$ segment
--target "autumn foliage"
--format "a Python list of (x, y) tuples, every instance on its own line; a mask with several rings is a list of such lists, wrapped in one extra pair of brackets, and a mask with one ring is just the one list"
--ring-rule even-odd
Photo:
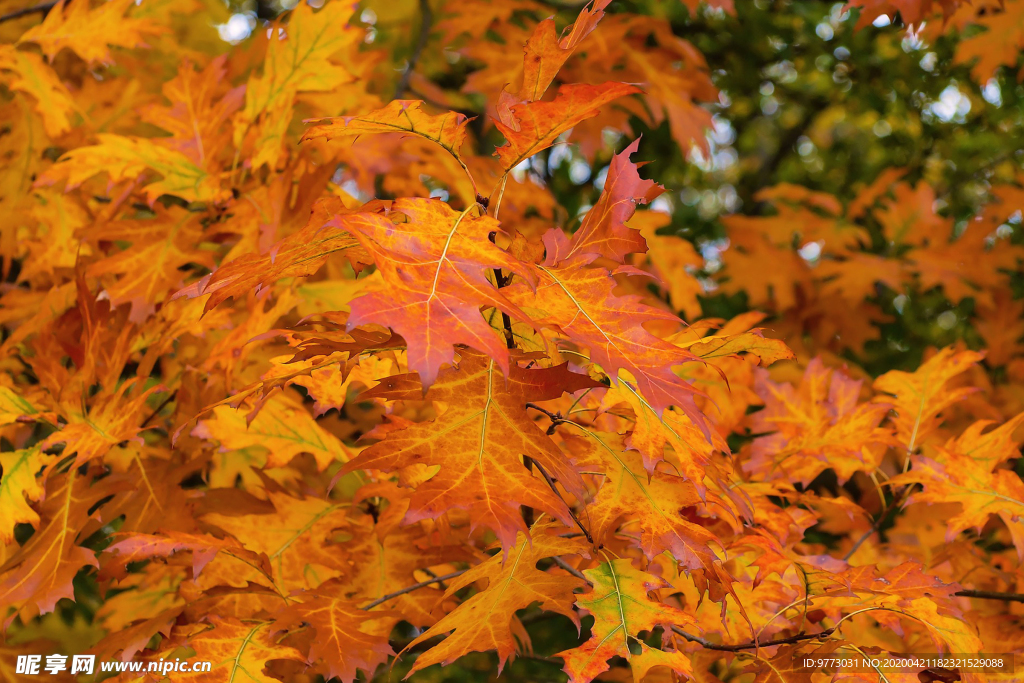
[[(950, 216), (928, 178), (902, 167), (885, 168), (848, 197), (783, 181), (757, 188), (748, 209), (723, 215), (715, 253), (677, 231), (664, 188), (642, 163), (677, 154), (710, 159), (717, 66), (680, 35), (678, 16), (732, 16), (733, 2), (549, 4), (532, 0), (298, 3), (232, 45), (209, 28), (221, 5), (207, 0), (66, 0), (40, 8), (4, 0), (0, 25), (0, 243), (4, 280), (0, 304), (0, 681), (36, 680), (14, 671), (17, 654), (91, 652), (103, 660), (205, 659), (213, 672), (171, 674), (169, 681), (244, 683), (509, 677), (516, 680), (876, 681), (1020, 680), (1011, 674), (964, 671), (870, 672), (800, 667), (804, 657), (858, 653), (1024, 653), (1024, 574), (1024, 338), (1019, 174), (991, 184), (970, 221)], [(921, 41), (959, 38), (953, 59), (979, 83), (1016, 67), (1023, 44), (1024, 0), (857, 0), (844, 10), (859, 37), (885, 12)], [(863, 365), (894, 316), (880, 292), (972, 302), (971, 332), (940, 348), (923, 343), (920, 364)], [(593, 172), (593, 195), (567, 208), (543, 169), (564, 149)], [(708, 313), (713, 297), (742, 297), (743, 309), (721, 318)], [(663, 130), (665, 148), (644, 147), (644, 131)]]

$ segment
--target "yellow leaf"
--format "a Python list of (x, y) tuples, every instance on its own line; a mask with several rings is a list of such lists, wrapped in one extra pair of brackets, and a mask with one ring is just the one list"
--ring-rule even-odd
[(108, 0), (91, 9), (89, 2), (72, 1), (69, 8), (65, 0), (61, 0), (45, 16), (44, 21), (23, 34), (19, 43), (30, 42), (37, 43), (50, 61), (66, 46), (89, 64), (112, 62), (109, 46), (132, 48), (144, 46), (144, 35), (160, 33), (160, 28), (149, 20), (124, 17), (125, 11), (137, 4), (134, 0)]
[(474, 594), (415, 640), (408, 647), (446, 632), (453, 631), (442, 643), (428, 650), (417, 658), (412, 672), (436, 663), (447, 664), (468, 653), (495, 650), (499, 658), (499, 671), (506, 661), (516, 650), (516, 643), (511, 628), (516, 611), (540, 601), (540, 609), (561, 614), (579, 626), (579, 619), (573, 610), (574, 590), (583, 586), (583, 581), (572, 577), (543, 571), (537, 568), (537, 561), (552, 556), (585, 554), (590, 545), (582, 539), (569, 539), (543, 533), (542, 527), (534, 527), (529, 538), (523, 532), (518, 535), (516, 544), (505, 557), (500, 553), (477, 565), (450, 582), (444, 597), (451, 597), (464, 588), (482, 580), (488, 581), (487, 588)]
[(27, 523), (37, 526), (40, 516), (29, 506), (28, 501), (38, 501), (43, 494), (43, 488), (37, 480), (37, 475), (53, 456), (43, 454), (38, 447), (34, 447), (0, 454), (0, 469), (3, 473), (0, 483), (0, 543), (10, 543), (14, 537), (13, 533), (16, 523)]
[(267, 461), (267, 467), (284, 467), (298, 454), (307, 453), (312, 454), (321, 470), (338, 461), (345, 462), (351, 458), (353, 452), (335, 436), (323, 429), (305, 409), (278, 396), (263, 406), (251, 424), (247, 425), (245, 413), (226, 405), (217, 406), (214, 410), (214, 418), (201, 421), (193, 431), (194, 436), (219, 442), (222, 451), (260, 447), (269, 451)]
[(70, 130), (72, 117), (77, 110), (70, 94), (55, 72), (36, 54), (19, 50), (9, 45), (2, 45), (0, 49), (0, 69), (11, 74), (7, 81), (10, 89), (31, 95), (36, 101), (36, 111), (42, 118), (47, 134), (51, 137), (56, 137)]
[(76, 148), (63, 155), (40, 179), (41, 185), (64, 180), (70, 190), (98, 173), (107, 172), (112, 182), (138, 179), (147, 169), (163, 175), (162, 180), (147, 184), (144, 190), (151, 203), (164, 194), (177, 196), (189, 201), (216, 201), (226, 196), (217, 179), (209, 175), (182, 153), (167, 149), (146, 138), (135, 138), (103, 133), (96, 135), (100, 144)]
[(359, 44), (363, 32), (346, 27), (355, 7), (355, 3), (333, 0), (317, 13), (306, 3), (301, 3), (292, 11), (287, 25), (276, 24), (273, 28), (273, 38), (268, 49), (262, 75), (249, 77), (244, 108), (235, 121), (234, 135), (236, 147), (241, 145), (250, 131), (255, 129), (255, 139), (251, 163), (255, 169), (265, 164), (275, 164), (280, 155), (287, 129), (291, 122), (296, 94), (300, 92), (327, 92), (353, 79), (346, 69), (329, 59), (339, 51)]

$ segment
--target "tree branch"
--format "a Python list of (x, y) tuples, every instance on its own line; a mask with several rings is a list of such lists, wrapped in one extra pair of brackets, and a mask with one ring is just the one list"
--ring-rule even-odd
[(983, 599), (1010, 602), (1019, 602), (1024, 603), (1024, 593), (1015, 593), (966, 589), (961, 591), (957, 591), (954, 595), (979, 599)]
[(58, 3), (55, 2), (47, 2), (25, 8), (19, 9), (0, 16), (0, 23), (16, 19), (25, 16), (38, 13), (45, 15)]
[(554, 556), (550, 558), (558, 567), (589, 584), (591, 583), (582, 572), (570, 565), (559, 557)]
[(525, 408), (537, 410), (545, 415), (553, 422), (561, 422), (565, 420), (560, 414), (552, 412), (532, 402), (528, 402), (525, 404)]
[(368, 610), (392, 599), (430, 585), (437, 583), (442, 583), (443, 581), (457, 577), (465, 573), (469, 569), (463, 569), (411, 585), (397, 591), (387, 594), (376, 600), (362, 607), (363, 610)]
[[(594, 543), (593, 538), (589, 530), (583, 524), (571, 507), (567, 506), (568, 512), (577, 526), (582, 532), (588, 541), (593, 545)], [(553, 492), (561, 499), (561, 495), (555, 486), (554, 482), (539, 462), (534, 461), (534, 464), (545, 480)]]
[[(838, 624), (817, 633), (801, 633), (791, 636), (764, 641), (755, 641), (733, 645), (725, 645), (713, 643), (705, 639), (687, 632), (676, 626), (672, 626), (672, 631), (687, 640), (698, 644), (707, 649), (717, 651), (736, 652), (778, 645), (793, 644), (814, 640), (822, 640), (833, 634), (837, 630)], [(1006, 593), (993, 591), (963, 590), (955, 593), (955, 595), (983, 599), (998, 600), (1012, 602), (1024, 602), (1024, 594), (1014, 593)]]
[(916, 483), (912, 483), (902, 490), (898, 496), (894, 496), (890, 504), (885, 507), (875, 520), (871, 528), (860, 537), (843, 557), (843, 561), (848, 561), (864, 542), (874, 534), (879, 532), (882, 526), (891, 513), (899, 509), (910, 495), (915, 487)]
[(706, 649), (717, 651), (735, 652), (777, 645), (792, 644), (812, 640), (824, 639), (833, 633), (837, 627), (832, 627), (821, 632), (812, 634), (802, 633), (793, 636), (763, 641), (755, 641), (734, 645), (723, 645), (710, 642), (705, 639), (687, 632), (676, 626), (671, 626), (672, 631), (689, 641), (699, 644)]
[[(672, 632), (689, 641), (697, 644), (708, 650), (727, 652), (737, 652), (781, 645), (794, 644), (828, 638), (838, 629), (837, 625), (816, 633), (800, 633), (790, 636), (762, 641), (757, 640), (744, 643), (728, 645), (715, 643), (686, 631), (676, 626), (671, 627)], [(414, 584), (386, 595), (362, 607), (363, 610), (368, 610), (392, 599), (430, 585), (460, 576), (470, 570), (466, 568)], [(955, 593), (955, 595), (980, 599), (985, 599), (1024, 603), (1024, 594), (976, 590), (963, 590)], [(560, 568), (591, 585), (591, 581), (582, 573), (557, 556), (549, 558)], [(443, 636), (438, 636), (437, 641), (443, 640)]]
[(174, 391), (170, 392), (166, 398), (159, 404), (141, 424), (140, 428), (146, 427), (150, 421), (160, 413), (169, 403), (175, 399), (177, 392), (176, 388)]
[(420, 31), (406, 67), (396, 88), (393, 99), (400, 99), (407, 91), (412, 74), (420, 58), (428, 40), (433, 21), (433, 14), (428, 0), (419, 0), (421, 19)]

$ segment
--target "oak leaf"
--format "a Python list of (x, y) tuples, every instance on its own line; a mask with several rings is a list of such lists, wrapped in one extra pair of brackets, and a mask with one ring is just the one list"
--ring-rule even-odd
[(956, 351), (951, 348), (944, 348), (912, 372), (892, 370), (877, 378), (873, 384), (874, 390), (893, 395), (879, 400), (893, 405), (896, 415), (893, 419), (898, 439), (911, 451), (938, 426), (939, 413), (976, 390), (970, 387), (950, 389), (946, 386), (949, 380), (963, 372), (983, 358), (983, 354), (971, 351)]
[(628, 224), (639, 231), (649, 247), (646, 256), (650, 263), (645, 269), (650, 269), (661, 283), (660, 287), (666, 290), (673, 310), (679, 311), (686, 320), (695, 320), (701, 316), (701, 305), (698, 297), (706, 292), (704, 286), (694, 273), (704, 265), (704, 259), (691, 242), (677, 236), (658, 234), (658, 230), (672, 222), (669, 214), (651, 210), (635, 214)]
[(548, 261), (535, 267), (537, 288), (529, 288), (526, 283), (515, 282), (508, 289), (510, 299), (530, 315), (535, 324), (555, 329), (572, 342), (588, 349), (591, 359), (615, 382), (620, 381), (620, 373), (628, 374), (640, 393), (658, 416), (670, 405), (676, 406), (703, 430), (707, 424), (693, 401), (697, 390), (673, 372), (673, 368), (696, 359), (692, 354), (648, 332), (642, 324), (662, 321), (678, 323), (678, 317), (643, 303), (638, 295), (618, 296), (614, 293), (616, 283), (607, 270), (598, 267), (588, 268), (575, 264), (557, 264)]
[(393, 612), (369, 612), (361, 609), (355, 602), (336, 595), (336, 587), (329, 582), (307, 594), (309, 598), (291, 605), (274, 614), (273, 632), (295, 629), (306, 624), (316, 634), (309, 647), (309, 662), (323, 661), (326, 678), (339, 678), (345, 683), (352, 683), (360, 670), (370, 675), (394, 653), (387, 640), (399, 616)]
[(799, 647), (791, 645), (787, 645), (780, 648), (775, 655), (769, 658), (761, 658), (745, 667), (744, 672), (755, 672), (754, 683), (811, 683), (813, 679), (812, 675), (813, 671), (812, 667), (804, 666)]
[(175, 677), (180, 680), (200, 682), (217, 680), (259, 683), (280, 683), (277, 679), (265, 672), (267, 662), (274, 660), (288, 660), (305, 662), (305, 658), (297, 648), (280, 642), (280, 637), (276, 638), (271, 634), (272, 622), (256, 621), (243, 621), (233, 618), (222, 618), (212, 615), (207, 618), (209, 624), (202, 624), (187, 631), (172, 634), (171, 643), (177, 642), (179, 637), (189, 647), (195, 651), (195, 658), (212, 663), (211, 671), (176, 672)]
[(278, 396), (263, 405), (253, 420), (247, 420), (245, 413), (226, 405), (214, 407), (214, 418), (201, 420), (192, 432), (193, 436), (219, 443), (221, 451), (238, 450), (253, 448), (268, 450), (267, 467), (284, 467), (298, 454), (311, 453), (321, 471), (336, 462), (347, 462), (355, 452), (335, 436), (318, 424), (305, 408), (282, 396)]
[[(353, 252), (359, 249), (359, 244), (352, 236), (331, 223), (337, 216), (351, 212), (333, 198), (317, 203), (309, 220), (301, 229), (274, 244), (266, 253), (247, 253), (222, 265), (214, 271), (176, 293), (175, 298), (184, 296), (190, 298), (209, 295), (204, 307), (204, 312), (210, 311), (226, 300), (240, 297), (253, 290), (259, 293), (282, 278), (310, 276), (317, 272), (332, 254)], [(358, 255), (351, 260), (361, 259)]]
[(442, 365), (454, 361), (454, 344), (465, 344), (494, 358), (504, 374), (508, 371), (508, 350), (504, 341), (482, 316), (480, 309), (484, 306), (496, 308), (519, 319), (528, 318), (488, 278), (494, 269), (504, 269), (530, 279), (532, 275), (525, 265), (490, 241), (489, 237), (500, 230), (498, 222), (487, 216), (472, 217), (473, 206), (460, 213), (442, 201), (425, 199), (400, 199), (395, 201), (387, 215), (366, 212), (337, 217), (333, 224), (350, 232), (368, 252), (381, 273), (386, 289), (356, 298), (351, 304), (350, 327), (370, 323), (390, 327), (408, 342), (408, 363), (410, 370), (418, 372), (425, 385), (431, 385)]
[[(526, 400), (543, 400), (560, 396), (564, 392), (594, 385), (588, 378), (570, 373), (564, 365), (545, 369), (524, 370), (513, 364), (505, 378), (500, 374), (496, 362), (477, 353), (462, 350), (458, 367), (442, 371), (426, 398), (442, 402), (448, 407), (437, 419), (388, 432), (385, 439), (363, 451), (343, 468), (344, 473), (364, 468), (399, 473), (399, 482), (403, 484), (403, 470), (419, 464), (440, 468), (433, 476), (417, 485), (411, 495), (406, 522), (437, 518), (453, 507), (468, 510), (473, 526), (490, 526), (506, 549), (513, 547), (518, 533), (526, 530), (520, 511), (521, 504), (550, 514), (568, 524), (572, 523), (566, 503), (523, 465), (522, 456), (529, 457), (576, 497), (583, 497), (583, 481), (552, 440), (532, 420), (525, 410)], [(421, 396), (419, 382), (409, 375), (390, 378), (362, 396), (391, 399)]]
[[(345, 568), (340, 549), (329, 542), (335, 530), (349, 525), (343, 504), (314, 498), (299, 499), (283, 493), (267, 492), (274, 509), (274, 513), (233, 515), (214, 511), (203, 516), (203, 521), (225, 531), (241, 542), (246, 549), (267, 555), (274, 574), (274, 583), (285, 591), (313, 587), (334, 576), (340, 575)], [(232, 569), (232, 585), (245, 585), (245, 580), (264, 581), (262, 572), (238, 561), (227, 560), (220, 554), (209, 565), (221, 564)]]
[(636, 87), (625, 83), (609, 82), (598, 86), (583, 84), (565, 85), (559, 88), (556, 98), (551, 101), (541, 101), (511, 106), (511, 123), (495, 121), (495, 125), (505, 137), (506, 143), (494, 152), (507, 172), (526, 159), (554, 144), (558, 136), (584, 120), (597, 115), (603, 106), (621, 97), (641, 91)]
[(102, 391), (97, 394), (87, 413), (73, 404), (74, 393), (68, 390), (64, 404), (69, 407), (64, 416), (66, 423), (60, 430), (53, 433), (39, 445), (44, 449), (59, 444), (64, 444), (63, 456), (76, 454), (76, 467), (100, 458), (118, 443), (131, 440), (140, 440), (139, 434), (145, 429), (141, 425), (148, 410), (147, 399), (163, 388), (158, 385), (129, 396), (137, 381), (130, 380), (123, 383), (114, 392)]
[(505, 555), (497, 554), (449, 582), (445, 595), (449, 597), (479, 581), (487, 580), (487, 587), (474, 594), (413, 641), (408, 648), (444, 632), (452, 632), (442, 642), (420, 655), (413, 666), (412, 672), (436, 663), (447, 664), (470, 652), (497, 651), (500, 671), (517, 649), (511, 626), (517, 611), (538, 602), (541, 610), (556, 612), (568, 618), (579, 628), (579, 620), (573, 610), (574, 590), (583, 586), (583, 580), (558, 572), (554, 573), (537, 569), (537, 563), (547, 557), (586, 554), (590, 545), (582, 539), (566, 539), (544, 531), (543, 527), (535, 526), (528, 536), (520, 531), (515, 544)]
[(47, 483), (47, 493), (39, 512), (41, 520), (35, 534), (22, 546), (8, 556), (0, 567), (0, 604), (14, 608), (23, 620), (54, 610), (59, 599), (74, 597), (72, 581), (83, 566), (99, 566), (94, 552), (78, 545), (79, 537), (85, 527), (92, 520), (89, 512), (97, 503), (125, 486), (125, 482), (112, 480), (98, 482), (94, 485), (87, 477), (77, 475), (73, 469), (69, 474), (51, 476)]
[(8, 45), (0, 45), (0, 71), (8, 72), (14, 76), (7, 81), (8, 87), (12, 90), (30, 94), (37, 102), (36, 110), (40, 115), (47, 133), (51, 137), (56, 138), (70, 130), (77, 107), (70, 93), (54, 71), (36, 54), (16, 49)]
[(136, 138), (100, 132), (97, 136), (98, 144), (75, 148), (63, 155), (39, 180), (40, 185), (64, 180), (69, 191), (100, 172), (108, 173), (111, 183), (137, 179), (150, 169), (162, 176), (161, 180), (146, 184), (145, 193), (151, 204), (162, 195), (173, 195), (189, 201), (218, 201), (226, 196), (217, 179), (198, 166), (185, 154), (160, 146), (148, 138)]
[[(443, 544), (424, 532), (419, 525), (398, 526), (404, 516), (405, 506), (400, 503), (392, 502), (373, 528), (353, 530), (354, 538), (345, 544), (345, 552), (353, 569), (345, 576), (345, 588), (364, 603), (375, 602), (418, 582), (429, 568), (442, 572), (454, 562), (469, 562), (479, 560), (478, 556), (459, 545)], [(441, 602), (445, 592), (434, 586), (427, 586), (415, 591), (402, 594), (384, 601), (374, 610), (399, 612), (404, 620), (418, 627), (433, 625), (442, 613)], [(394, 510), (394, 525), (388, 529), (386, 518)], [(368, 485), (360, 489), (360, 501), (367, 492)], [(380, 484), (395, 486), (391, 481)]]
[(114, 560), (121, 566), (158, 557), (168, 557), (182, 551), (191, 551), (193, 558), (193, 578), (199, 576), (205, 566), (220, 552), (224, 552), (256, 568), (270, 576), (271, 571), (266, 559), (254, 552), (246, 550), (234, 539), (219, 539), (213, 536), (170, 531), (159, 534), (130, 533), (106, 548), (103, 552), (115, 554)]
[(972, 63), (971, 72), (977, 82), (986, 82), (1001, 65), (1015, 66), (1019, 54), (1024, 47), (1024, 4), (1015, 1), (999, 3), (967, 4), (953, 18), (953, 22), (962, 26), (969, 23), (986, 28), (985, 32), (961, 39), (956, 46), (955, 61), (962, 64)]
[(302, 137), (302, 141), (324, 138), (331, 140), (348, 137), (387, 133), (403, 133), (417, 136), (436, 143), (456, 160), (468, 174), (469, 170), (462, 158), (460, 151), (466, 139), (469, 120), (464, 114), (450, 111), (442, 114), (430, 115), (422, 110), (423, 102), (416, 100), (399, 100), (395, 99), (383, 108), (359, 115), (352, 115), (333, 118), (308, 128)]
[(559, 37), (555, 30), (555, 21), (550, 18), (539, 22), (524, 47), (524, 54), (522, 67), (513, 84), (500, 93), (496, 107), (501, 121), (507, 125), (515, 127), (515, 118), (509, 108), (517, 104), (540, 100), (563, 65), (573, 53), (580, 42), (590, 34), (604, 15), (604, 10), (611, 0), (597, 0), (592, 4), (585, 5), (574, 24)]
[(694, 481), (658, 470), (649, 475), (638, 452), (625, 449), (622, 436), (585, 430), (587, 439), (577, 444), (582, 464), (600, 468), (605, 480), (591, 504), (587, 506), (585, 517), (591, 525), (591, 531), (599, 542), (609, 539), (626, 520), (626, 526), (639, 526), (639, 546), (649, 559), (667, 551), (683, 565), (691, 569), (711, 569), (718, 559), (709, 544), (718, 542), (715, 536), (697, 523), (693, 513), (703, 502), (700, 491)]
[(653, 630), (657, 626), (674, 626), (685, 627), (695, 625), (694, 618), (681, 610), (650, 599), (648, 592), (665, 586), (658, 577), (636, 569), (628, 559), (613, 559), (583, 573), (593, 585), (593, 590), (577, 597), (577, 605), (591, 614), (595, 619), (590, 640), (578, 647), (555, 654), (566, 662), (563, 669), (569, 676), (570, 683), (586, 683), (610, 668), (608, 660), (616, 656), (623, 657), (629, 662), (636, 680), (642, 680), (648, 671), (655, 666), (667, 666), (681, 676), (690, 677), (693, 673), (689, 658), (685, 653), (659, 650), (648, 645), (638, 636), (641, 632)]
[(244, 87), (237, 87), (224, 91), (222, 85), (227, 75), (226, 55), (221, 55), (199, 71), (188, 59), (181, 64), (176, 77), (166, 82), (162, 88), (163, 95), (172, 106), (150, 105), (139, 111), (142, 118), (170, 133), (170, 138), (156, 138), (170, 149), (184, 154), (199, 167), (209, 170), (216, 167), (218, 154), (227, 147), (230, 140), (227, 124), (231, 116), (243, 105)]
[(768, 481), (778, 478), (801, 482), (805, 487), (825, 469), (833, 469), (841, 482), (845, 482), (857, 471), (873, 472), (879, 465), (887, 447), (895, 444), (890, 431), (880, 426), (891, 408), (884, 402), (860, 403), (859, 398), (862, 382), (848, 377), (840, 371), (826, 368), (819, 357), (809, 363), (798, 388), (772, 382), (764, 371), (758, 372), (755, 388), (765, 403), (765, 409), (752, 415), (752, 430), (759, 434), (774, 433), (757, 437), (752, 444), (751, 459), (743, 466), (747, 471), (754, 472)]
[(576, 261), (588, 263), (599, 257), (607, 258), (623, 264), (628, 254), (647, 251), (647, 244), (640, 231), (627, 225), (627, 221), (633, 216), (637, 206), (650, 203), (664, 192), (664, 188), (649, 180), (641, 179), (638, 173), (638, 165), (630, 161), (630, 156), (638, 151), (639, 142), (638, 138), (612, 159), (600, 197), (592, 208), (588, 211), (569, 244), (567, 254), (560, 249), (547, 255), (547, 260), (565, 265)]
[(1000, 469), (991, 471), (969, 456), (956, 453), (943, 453), (939, 460), (921, 456), (912, 457), (910, 470), (891, 479), (888, 484), (895, 486), (917, 483), (922, 485), (922, 490), (910, 496), (908, 503), (958, 503), (962, 509), (960, 513), (947, 520), (946, 542), (951, 542), (961, 532), (970, 528), (980, 531), (992, 515), (999, 515), (1009, 530), (1019, 558), (1024, 558), (1024, 532), (1020, 529), (1024, 518), (1024, 483), (1012, 470)]
[(341, 0), (336, 0), (326, 4), (318, 13), (309, 4), (298, 4), (290, 14), (288, 24), (277, 21), (271, 31), (272, 35), (261, 75), (252, 75), (247, 84), (244, 107), (236, 118), (234, 128), (234, 144), (239, 147), (250, 133), (254, 136), (251, 165), (257, 168), (265, 164), (275, 165), (280, 157), (286, 132), (291, 122), (296, 95), (301, 92), (326, 92), (353, 80), (353, 75), (343, 66), (331, 60), (337, 52), (357, 46), (362, 37), (358, 29), (347, 26), (355, 8), (354, 4)]
[(40, 500), (44, 492), (43, 487), (36, 477), (53, 457), (43, 453), (37, 446), (9, 452), (0, 453), (0, 470), (3, 474), (0, 480), (0, 543), (7, 544), (14, 540), (14, 529), (17, 524), (26, 523), (36, 526), (39, 521), (39, 514), (27, 503)]
[(90, 64), (108, 64), (112, 62), (109, 46), (132, 48), (145, 46), (145, 36), (160, 33), (162, 29), (150, 20), (124, 16), (127, 10), (137, 5), (133, 0), (109, 0), (93, 8), (86, 2), (68, 2), (61, 0), (46, 14), (43, 21), (23, 34), (19, 42), (35, 42), (51, 62), (62, 49), (68, 48)]
[(202, 229), (197, 220), (186, 211), (158, 210), (155, 220), (110, 221), (99, 230), (90, 230), (85, 233), (92, 239), (132, 244), (128, 248), (112, 253), (88, 266), (87, 275), (99, 277), (118, 275), (117, 281), (104, 287), (104, 293), (115, 307), (128, 302), (132, 306), (129, 318), (132, 322), (141, 323), (155, 311), (156, 304), (163, 302), (167, 294), (178, 289), (184, 278), (183, 268), (191, 263), (211, 268), (214, 262), (208, 252), (196, 247), (202, 241)]

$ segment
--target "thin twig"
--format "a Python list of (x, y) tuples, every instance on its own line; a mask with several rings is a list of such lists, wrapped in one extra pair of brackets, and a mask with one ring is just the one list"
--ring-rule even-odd
[[(837, 624), (818, 633), (799, 633), (791, 636), (763, 641), (757, 640), (739, 644), (727, 645), (715, 643), (675, 626), (670, 627), (673, 632), (686, 640), (700, 645), (706, 649), (715, 651), (736, 652), (780, 645), (793, 644), (816, 640), (824, 640), (833, 634), (841, 624)], [(470, 570), (467, 568), (414, 584), (386, 595), (364, 606), (362, 610), (368, 610), (392, 599), (430, 585), (460, 576)], [(980, 599), (985, 599), (1024, 603), (1024, 594), (976, 590), (963, 590), (955, 593), (955, 595)], [(574, 568), (559, 557), (554, 556), (550, 558), (559, 567), (590, 585), (592, 584), (583, 573)]]
[(141, 424), (140, 428), (146, 427), (150, 421), (160, 413), (176, 396), (177, 390), (173, 390), (150, 414)]
[(793, 636), (763, 641), (755, 641), (734, 645), (725, 645), (713, 643), (705, 639), (687, 632), (676, 626), (672, 626), (672, 631), (687, 640), (696, 643), (709, 650), (732, 652), (768, 647), (776, 645), (793, 644), (805, 641), (825, 639), (833, 633), (836, 626), (814, 634), (802, 633)]
[(567, 419), (560, 414), (548, 410), (532, 402), (527, 402), (525, 405), (526, 408), (536, 410), (542, 413), (550, 419), (555, 424), (559, 424), (567, 421)]
[[(423, 572), (429, 576), (436, 579), (438, 575), (429, 569), (422, 569)], [(438, 580), (438, 584), (439, 588), (443, 590), (447, 590), (447, 586), (442, 580)]]
[[(833, 634), (840, 624), (836, 625), (817, 633), (799, 633), (792, 636), (764, 641), (755, 641), (733, 645), (723, 645), (710, 642), (705, 639), (687, 632), (676, 626), (672, 626), (672, 631), (687, 640), (696, 643), (709, 650), (734, 652), (778, 645), (793, 644), (814, 640), (822, 640)], [(975, 598), (1017, 602), (1024, 602), (1024, 594), (1014, 593), (1006, 593), (993, 591), (963, 590), (955, 593), (955, 595)]]
[(433, 14), (428, 0), (419, 0), (419, 4), (421, 16), (421, 25), (419, 34), (415, 45), (395, 91), (394, 99), (400, 99), (407, 91), (412, 74), (420, 58), (428, 40), (430, 31), (433, 21)]
[(16, 19), (25, 16), (38, 13), (46, 15), (57, 3), (55, 2), (47, 2), (13, 11), (0, 16), (0, 23)]
[(559, 557), (555, 556), (550, 558), (557, 566), (576, 577), (590, 584), (591, 583), (582, 572), (570, 565)]
[[(583, 524), (572, 509), (567, 504), (567, 508), (571, 517), (577, 526), (582, 532), (589, 543), (593, 545), (594, 541), (590, 532)], [(561, 497), (555, 486), (554, 482), (540, 463), (534, 460), (534, 464), (556, 496)]]
[(437, 583), (442, 583), (443, 581), (457, 577), (465, 573), (469, 569), (463, 569), (411, 585), (397, 591), (387, 594), (376, 600), (362, 607), (363, 610), (368, 610), (392, 599), (430, 585)]
[(954, 595), (979, 599), (995, 600), (1009, 602), (1019, 602), (1024, 603), (1024, 593), (1014, 593), (980, 590), (968, 590), (957, 591)]
[(899, 495), (894, 497), (891, 503), (883, 509), (873, 523), (871, 528), (862, 535), (842, 558), (844, 561), (848, 561), (864, 542), (873, 535), (879, 532), (889, 515), (894, 511), (901, 507), (912, 492), (915, 486), (916, 482), (907, 486)]

